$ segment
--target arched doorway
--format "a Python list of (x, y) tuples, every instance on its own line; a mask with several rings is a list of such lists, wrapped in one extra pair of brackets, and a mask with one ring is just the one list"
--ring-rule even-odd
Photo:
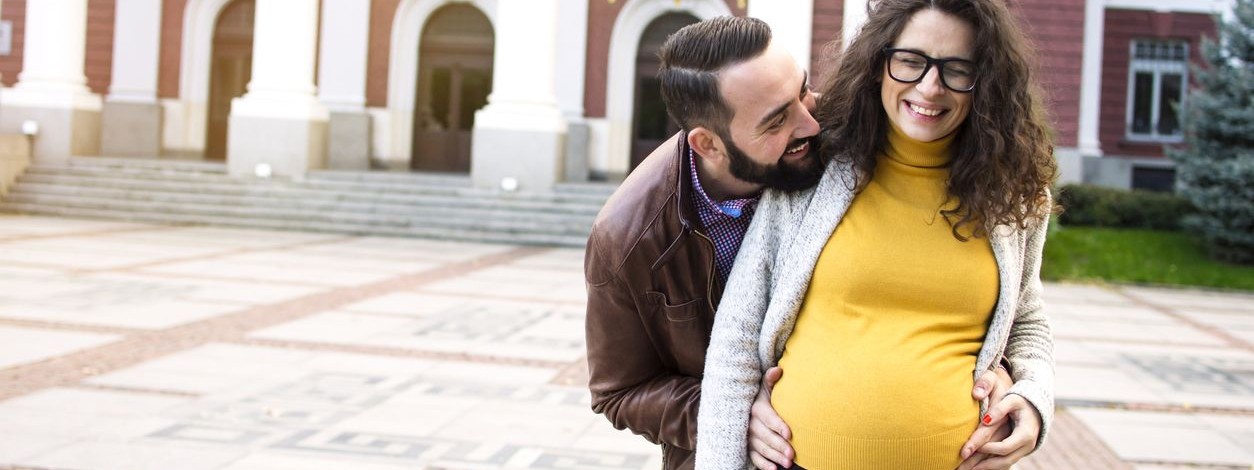
[(470, 169), (471, 141), (475, 112), (487, 104), (487, 98), (491, 91), (494, 44), (494, 31), (488, 18), (474, 6), (460, 4), (452, 4), (441, 8), (432, 14), (424, 28), (420, 42), (419, 71), (413, 123), (413, 138), (411, 166), (414, 170), (469, 173)]
[(682, 27), (700, 21), (695, 16), (685, 13), (667, 13), (653, 20), (646, 28), (640, 39), (636, 60), (634, 107), (630, 169), (634, 168), (657, 147), (679, 130), (679, 126), (670, 119), (661, 95), (657, 74), (660, 64), (657, 54), (667, 38)]
[(208, 117), (205, 153), (207, 159), (224, 160), (226, 156), (229, 118), (232, 100), (243, 95), (251, 76), (255, 0), (234, 0), (221, 11), (214, 30), (208, 108)]

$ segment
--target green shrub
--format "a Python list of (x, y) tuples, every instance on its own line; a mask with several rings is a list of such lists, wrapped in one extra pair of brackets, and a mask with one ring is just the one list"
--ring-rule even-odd
[(1129, 228), (1141, 228), (1163, 230), (1178, 230), (1184, 217), (1196, 211), (1189, 202), (1175, 195), (1139, 190), (1130, 191), (1087, 185), (1073, 184), (1064, 186), (1059, 191), (1058, 201), (1063, 209), (1058, 221), (1063, 225)]

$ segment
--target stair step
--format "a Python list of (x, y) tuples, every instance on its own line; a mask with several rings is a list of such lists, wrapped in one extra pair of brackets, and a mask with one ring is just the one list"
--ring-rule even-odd
[(198, 224), (350, 234), (415, 237), (499, 243), (574, 246), (584, 246), (596, 214), (616, 188), (610, 183), (562, 183), (546, 193), (507, 193), (495, 189), (475, 188), (469, 175), (366, 171), (317, 170), (302, 177), (261, 179), (229, 176), (226, 164), (215, 162), (94, 157), (74, 157), (61, 164), (33, 164), (0, 203), (0, 211), (173, 224)]
[(0, 207), (0, 212), (28, 214), (39, 214), (69, 217), (180, 225), (205, 225), (263, 229), (319, 232), (351, 235), (429, 238), (443, 240), (552, 246), (581, 247), (586, 243), (587, 235), (564, 235), (465, 231), (430, 227), (398, 227), (362, 226), (322, 222), (262, 219), (248, 219), (192, 214), (136, 212), (125, 210), (101, 209), (91, 209), (72, 207), (53, 207), (15, 203), (2, 203)]
[[(522, 205), (535, 204), (561, 204), (565, 206), (583, 205), (599, 208), (608, 199), (608, 195), (577, 193), (505, 193), (466, 186), (404, 184), (383, 180), (377, 183), (327, 179), (305, 180), (236, 178), (223, 175), (216, 176), (196, 174), (115, 171), (111, 172), (77, 168), (49, 167), (30, 167), (20, 180), (35, 183), (164, 190), (183, 192), (193, 189), (209, 192), (254, 192), (270, 188), (300, 188), (322, 193), (331, 192), (355, 192), (365, 194), (373, 193), (396, 195), (441, 195), (462, 199), (482, 199)], [(292, 194), (298, 197), (310, 197), (306, 194)]]
[[(227, 171), (225, 163), (204, 161), (188, 160), (101, 157), (71, 157), (66, 163), (56, 166), (80, 168), (115, 169), (142, 169), (208, 173), (225, 175)], [(35, 161), (35, 166), (48, 166)]]
[(590, 219), (571, 218), (564, 220), (531, 220), (519, 218), (506, 219), (492, 216), (504, 214), (481, 213), (461, 214), (445, 212), (417, 212), (409, 213), (375, 212), (367, 206), (363, 211), (338, 207), (261, 207), (220, 203), (178, 202), (39, 194), (16, 192), (9, 195), (4, 204), (18, 204), (108, 210), (128, 210), (140, 212), (179, 213), (250, 218), (317, 221), (393, 227), (425, 226), (479, 230), (494, 230), (512, 233), (544, 233), (587, 234), (591, 226)]
[(99, 178), (90, 176), (70, 177), (55, 175), (24, 175), (14, 191), (20, 191), (27, 187), (31, 191), (57, 191), (52, 188), (73, 188), (77, 190), (110, 190), (128, 193), (149, 193), (155, 198), (192, 195), (213, 196), (224, 198), (249, 198), (258, 204), (268, 203), (272, 200), (303, 201), (335, 201), (347, 203), (366, 203), (474, 209), (506, 209), (539, 213), (553, 213), (595, 216), (601, 204), (581, 200), (577, 202), (489, 197), (485, 195), (454, 191), (440, 191), (428, 193), (393, 191), (382, 188), (348, 190), (340, 188), (322, 188), (303, 185), (283, 184), (266, 181), (253, 184), (219, 183), (190, 183)]

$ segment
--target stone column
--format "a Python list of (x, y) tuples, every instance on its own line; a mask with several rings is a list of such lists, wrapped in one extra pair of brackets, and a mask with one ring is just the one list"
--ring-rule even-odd
[(1102, 155), (1099, 135), (1101, 102), (1102, 68), (1104, 41), (1104, 18), (1106, 2), (1102, 0), (1086, 0), (1085, 5), (1085, 16), (1083, 32), (1083, 46), (1077, 144), (1076, 150), (1060, 149), (1055, 152), (1058, 166), (1060, 184), (1084, 182), (1084, 161), (1089, 158), (1096, 158)]
[(327, 167), (334, 169), (364, 170), (369, 168), (370, 118), (365, 109), (366, 76), (371, 2), (367, 0), (324, 0), (323, 4), (318, 79), (319, 99), (330, 111), (327, 152)]
[(558, 107), (555, 90), (558, 25), (558, 0), (499, 0), (497, 15), (493, 91), (489, 97), (489, 104), (476, 113), (472, 141), (472, 181), (478, 187), (499, 187), (504, 178), (512, 178), (517, 181), (519, 190), (544, 192), (551, 189), (563, 172), (563, 154), (567, 125)]
[(20, 132), (23, 122), (31, 120), (39, 124), (39, 133), (34, 139), (33, 158), (45, 162), (65, 161), (70, 155), (95, 155), (99, 152), (101, 99), (87, 88), (84, 70), (87, 12), (87, 0), (41, 0), (26, 2), (24, 64), (15, 87), (4, 90), (0, 98), (0, 129), (13, 133)]
[(813, 0), (793, 0), (791, 1), (755, 1), (748, 4), (748, 16), (758, 18), (771, 25), (773, 42), (783, 46), (792, 54), (799, 64), (808, 69), (811, 62), (811, 45), (814, 13)]
[(588, 19), (589, 6), (587, 1), (559, 2), (559, 24), (563, 25), (559, 30), (558, 43), (564, 46), (558, 49), (556, 70), (566, 71), (557, 75), (556, 89), (558, 105), (568, 125), (564, 162), (564, 181), (587, 181), (590, 172), (589, 127), (584, 118), (583, 100), (585, 92), (585, 74), (568, 72), (586, 70)]
[(228, 146), (228, 171), (233, 175), (252, 175), (258, 164), (268, 164), (274, 175), (299, 176), (311, 169), (324, 168), (328, 111), (315, 96), (314, 77), (318, 30), (318, 0), (256, 0), (252, 77), (245, 95), (233, 100), (229, 123)]
[(117, 0), (114, 34), (112, 78), (109, 93), (104, 102), (101, 147), (105, 155), (156, 157), (161, 152), (162, 109), (157, 99), (157, 81), (159, 66), (160, 34), (163, 2), (159, 0)]
[(1104, 39), (1104, 23), (1105, 1), (1088, 0), (1085, 7), (1083, 58), (1081, 74), (1080, 107), (1078, 147), (1084, 156), (1101, 156), (1099, 137), (1100, 97)]

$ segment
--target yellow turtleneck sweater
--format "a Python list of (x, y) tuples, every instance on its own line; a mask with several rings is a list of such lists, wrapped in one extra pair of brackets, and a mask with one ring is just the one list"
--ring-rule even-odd
[(940, 210), (953, 205), (945, 190), (952, 136), (928, 144), (914, 141), (893, 127), (886, 154), (879, 156), (874, 177), (856, 197), (820, 254), (808, 290), (780, 363), (785, 373), (773, 392), (773, 405), (792, 430), (797, 463), (810, 470), (882, 469), (951, 470), (960, 465), (960, 448), (978, 425), (979, 405), (971, 397), (974, 364), (998, 295), (998, 271), (987, 237), (957, 241)]

